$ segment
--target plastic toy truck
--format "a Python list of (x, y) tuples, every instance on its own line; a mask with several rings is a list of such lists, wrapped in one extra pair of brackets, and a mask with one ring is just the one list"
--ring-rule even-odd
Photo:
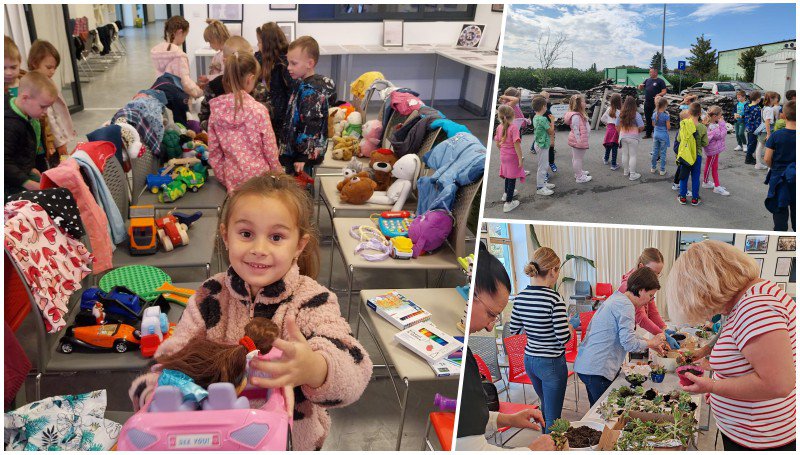
[(108, 322), (112, 321), (126, 323), (134, 325), (140, 320), (142, 313), (143, 302), (138, 295), (123, 286), (113, 288), (107, 293), (96, 287), (91, 287), (82, 292), (80, 306), (81, 310), (90, 312), (96, 307), (96, 303), (100, 303), (105, 313), (105, 318)]
[(160, 243), (166, 252), (172, 251), (176, 246), (188, 245), (189, 241), (188, 228), (185, 224), (180, 223), (174, 215), (170, 214), (162, 218), (157, 219), (155, 223), (158, 229), (157, 234)]
[(155, 212), (154, 206), (150, 205), (144, 206), (131, 206), (129, 212), (130, 223), (128, 232), (130, 241), (129, 250), (131, 255), (144, 255), (155, 254), (157, 251), (156, 239)]
[(201, 186), (202, 187), (205, 182), (205, 179), (202, 174), (196, 172), (186, 167), (179, 167), (176, 171), (178, 175), (176, 178), (181, 180), (187, 185), (187, 189), (192, 192), (197, 192)]
[(173, 178), (169, 175), (149, 174), (146, 178), (146, 186), (148, 190), (155, 194), (159, 192), (163, 186), (166, 186), (173, 182)]
[[(262, 450), (278, 451), (291, 450), (291, 434), (294, 400), (292, 388), (268, 389), (251, 388), (245, 390), (240, 397), (236, 396), (233, 385), (229, 383), (217, 383), (208, 387), (209, 396), (202, 403), (202, 410), (188, 410), (177, 387), (158, 386), (146, 405), (123, 425), (118, 440), (118, 449), (123, 451), (180, 450)], [(283, 354), (275, 347), (267, 354), (259, 357), (263, 360), (276, 360)], [(249, 402), (254, 399), (266, 400), (264, 405), (256, 409), (249, 408)]]
[(141, 333), (130, 325), (124, 324), (103, 324), (105, 325), (83, 326), (70, 326), (66, 331), (64, 335), (59, 342), (59, 351), (66, 354), (72, 353), (76, 347), (86, 348), (91, 350), (112, 351), (123, 353), (132, 348), (139, 348)]
[(143, 357), (147, 358), (152, 357), (162, 342), (170, 337), (174, 331), (175, 324), (169, 322), (165, 313), (161, 312), (160, 308), (156, 306), (152, 306), (145, 309), (142, 319), (141, 332), (140, 349)]

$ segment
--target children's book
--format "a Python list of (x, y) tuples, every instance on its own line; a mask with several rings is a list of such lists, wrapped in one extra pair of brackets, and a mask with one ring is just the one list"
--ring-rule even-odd
[(385, 319), (399, 329), (403, 330), (430, 319), (431, 314), (397, 291), (392, 292), (378, 296), (368, 300), (367, 305)]
[(441, 360), (459, 349), (463, 348), (463, 344), (437, 327), (433, 324), (429, 322), (423, 322), (395, 334), (394, 339), (420, 356), (430, 363)]
[[(462, 362), (463, 347), (437, 361), (428, 362), (430, 365), (437, 377), (454, 376), (460, 375)], [(455, 339), (463, 345), (464, 337), (456, 336)]]

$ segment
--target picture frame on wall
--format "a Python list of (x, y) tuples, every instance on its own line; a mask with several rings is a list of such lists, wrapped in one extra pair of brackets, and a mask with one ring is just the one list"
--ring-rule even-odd
[(483, 233), (488, 233), (488, 224), (487, 222), (483, 222), (481, 223), (480, 232)]
[(392, 20), (383, 20), (383, 47), (402, 47), (404, 44), (404, 20)]
[(275, 23), (284, 33), (288, 42), (294, 41), (296, 37), (296, 22), (292, 21), (279, 21)]
[(787, 283), (785, 282), (776, 282), (776, 284), (779, 288), (785, 292), (786, 291)]
[(793, 258), (789, 257), (779, 257), (776, 262), (776, 266), (774, 276), (790, 276), (792, 267)]
[(242, 36), (243, 24), (242, 22), (227, 22), (229, 23), (225, 23), (225, 25), (228, 31), (231, 36)]
[(759, 268), (759, 277), (763, 277), (763, 269), (764, 259), (762, 258), (754, 258), (755, 262), (758, 264)]
[(485, 24), (463, 24), (456, 43), (456, 47), (472, 49), (478, 48), (483, 38), (485, 28)]
[(768, 246), (769, 240), (769, 235), (750, 234), (745, 237), (744, 251), (751, 254), (766, 254)]
[(269, 7), (270, 10), (296, 10), (297, 8), (297, 4), (270, 4)]
[(243, 21), (243, 10), (244, 6), (241, 4), (236, 4), (216, 3), (207, 5), (207, 17), (211, 19), (217, 19), (223, 22), (239, 22)]
[(791, 260), (791, 265), (789, 279), (789, 283), (795, 283), (796, 281), (796, 257), (792, 257)]
[(796, 251), (796, 237), (792, 236), (778, 236), (777, 251), (783, 252), (786, 251)]
[(504, 4), (491, 4), (491, 11), (494, 12), (498, 12), (502, 13), (504, 9)]

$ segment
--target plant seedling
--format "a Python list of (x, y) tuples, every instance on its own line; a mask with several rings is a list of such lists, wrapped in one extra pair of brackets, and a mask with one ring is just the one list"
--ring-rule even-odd
[(550, 430), (550, 435), (555, 445), (556, 449), (560, 451), (568, 449), (568, 440), (566, 434), (570, 427), (570, 423), (567, 419), (559, 418), (551, 425)]

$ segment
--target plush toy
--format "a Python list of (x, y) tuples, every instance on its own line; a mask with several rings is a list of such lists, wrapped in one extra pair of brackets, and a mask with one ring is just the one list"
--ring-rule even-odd
[(355, 149), (354, 147), (344, 147), (340, 148), (335, 148), (331, 153), (332, 158), (336, 160), (344, 161), (348, 161), (353, 158)]
[(383, 128), (380, 120), (370, 120), (363, 125), (362, 130), (362, 138), (360, 142), (359, 156), (369, 158), (379, 145), (382, 137)]
[(201, 127), (200, 122), (196, 120), (188, 120), (186, 125), (188, 130), (192, 131), (196, 134), (198, 134), (202, 132), (203, 131)]
[(357, 175), (351, 177), (345, 181), (340, 191), (340, 198), (342, 202), (358, 205), (363, 204), (368, 201), (372, 197), (377, 185), (374, 181), (366, 177), (362, 177)]
[(180, 158), (182, 154), (182, 151), (180, 139), (180, 135), (177, 131), (167, 130), (164, 134), (162, 141), (162, 150), (164, 154), (167, 159)]
[(342, 135), (344, 137), (354, 137), (357, 139), (361, 139), (362, 129), (362, 117), (360, 113), (355, 111), (350, 114), (346, 117), (347, 124), (344, 129)]
[(207, 145), (209, 140), (208, 138), (208, 134), (205, 132), (201, 132), (195, 136), (195, 141), (197, 141), (201, 142), (206, 145)]
[(375, 191), (369, 202), (377, 204), (394, 204), (392, 208), (393, 212), (402, 210), (408, 196), (415, 187), (421, 168), (421, 162), (419, 158), (416, 154), (409, 154), (404, 156), (395, 162), (391, 173), (396, 179), (386, 191)]
[(397, 160), (397, 159), (393, 152), (389, 149), (379, 148), (371, 155), (369, 166), (374, 171), (374, 179), (377, 184), (376, 191), (387, 191), (393, 181), (392, 174), (393, 167)]
[(338, 107), (330, 107), (328, 113), (328, 119), (327, 123), (328, 133), (327, 138), (333, 138), (335, 134), (334, 126), (337, 122), (335, 118), (338, 112)]
[(334, 145), (332, 154), (332, 158), (337, 160), (350, 161), (354, 155), (358, 153), (358, 140), (353, 137), (333, 137)]
[(367, 177), (372, 178), (373, 174), (372, 169), (357, 159), (353, 157), (348, 163), (342, 170), (343, 176), (346, 178), (360, 173), (365, 172)]
[(337, 189), (340, 193), (346, 184), (350, 182), (350, 178), (356, 176), (358, 177), (372, 180), (369, 173), (365, 171), (362, 171), (354, 174), (350, 173), (345, 174), (344, 179), (337, 184)]
[(335, 109), (332, 116), (331, 116), (329, 111), (329, 137), (341, 137), (343, 131), (346, 125), (346, 115), (347, 115), (345, 110), (337, 107), (331, 109)]
[(208, 152), (206, 147), (203, 143), (196, 141), (190, 141), (182, 144), (182, 152), (183, 158), (195, 158), (204, 159), (203, 155), (207, 161)]

